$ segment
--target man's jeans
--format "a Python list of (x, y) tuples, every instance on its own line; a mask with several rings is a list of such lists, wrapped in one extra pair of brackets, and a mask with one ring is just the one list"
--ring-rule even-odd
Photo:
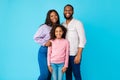
[(74, 60), (75, 56), (70, 56), (69, 59), (69, 63), (68, 68), (66, 72), (66, 80), (72, 80), (72, 71), (75, 78), (75, 80), (83, 80), (81, 79), (80, 68), (80, 63), (78, 64), (74, 64)]

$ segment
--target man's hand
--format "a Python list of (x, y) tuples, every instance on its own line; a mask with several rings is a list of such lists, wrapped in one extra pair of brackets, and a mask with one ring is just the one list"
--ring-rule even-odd
[(81, 55), (76, 55), (74, 59), (74, 63), (77, 64), (79, 64), (81, 59)]
[(74, 59), (74, 63), (77, 64), (79, 64), (81, 59), (82, 52), (83, 48), (78, 48), (78, 50), (77, 54)]

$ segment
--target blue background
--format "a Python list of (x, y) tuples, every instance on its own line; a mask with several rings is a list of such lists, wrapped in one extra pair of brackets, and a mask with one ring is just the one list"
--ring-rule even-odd
[(37, 80), (37, 78), (39, 74), (39, 69), (37, 59), (37, 55), (38, 49), (40, 45), (36, 44), (33, 39), (34, 34), (37, 30), (40, 24), (44, 23), (47, 11), (50, 9), (56, 9), (60, 15), (60, 19), (62, 23), (65, 20), (63, 14), (63, 7), (68, 3), (73, 5), (75, 9), (74, 17), (77, 19), (82, 21), (84, 25), (85, 31), (86, 33), (87, 43), (82, 56), (81, 71), (83, 79), (84, 80), (120, 80), (120, 27), (120, 9), (118, 9), (120, 6), (119, 4), (120, 2), (119, 0), (42, 0), (0, 0), (0, 80)]

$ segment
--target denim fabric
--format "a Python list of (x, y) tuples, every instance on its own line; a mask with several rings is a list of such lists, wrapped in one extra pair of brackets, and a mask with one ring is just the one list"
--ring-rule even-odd
[(80, 68), (80, 63), (78, 64), (74, 64), (74, 60), (75, 56), (70, 56), (69, 59), (69, 63), (68, 68), (66, 72), (66, 80), (72, 80), (72, 71), (75, 78), (75, 80), (83, 80), (81, 79)]
[(38, 53), (38, 59), (40, 71), (40, 75), (38, 79), (39, 80), (51, 80), (51, 75), (48, 69), (47, 62), (47, 47), (43, 46), (41, 46)]
[(63, 76), (64, 72), (63, 74), (62, 69), (64, 65), (64, 63), (57, 64), (53, 63), (51, 63), (51, 66), (53, 70), (52, 75), (52, 79), (55, 80), (63, 80)]

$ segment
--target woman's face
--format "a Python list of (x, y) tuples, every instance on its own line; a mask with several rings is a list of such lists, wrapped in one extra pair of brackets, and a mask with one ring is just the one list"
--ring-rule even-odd
[(52, 23), (56, 23), (58, 21), (58, 17), (56, 13), (55, 12), (51, 12), (50, 17), (50, 19)]

